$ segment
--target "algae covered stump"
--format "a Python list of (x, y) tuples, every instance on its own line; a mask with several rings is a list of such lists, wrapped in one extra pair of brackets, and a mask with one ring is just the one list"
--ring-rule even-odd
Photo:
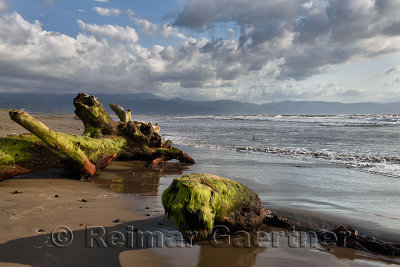
[(160, 128), (159, 124), (153, 125), (149, 122), (131, 121), (131, 110), (126, 111), (117, 104), (110, 104), (111, 109), (119, 116), (120, 122), (114, 122), (97, 98), (87, 94), (79, 93), (74, 100), (75, 114), (84, 123), (84, 132), (82, 136), (54, 131), (24, 111), (18, 110), (9, 111), (10, 118), (32, 134), (11, 135), (0, 138), (0, 180), (27, 173), (59, 168), (64, 168), (80, 177), (90, 177), (99, 169), (106, 167), (114, 160), (143, 160), (154, 166), (161, 164), (172, 159), (176, 159), (183, 163), (193, 164), (194, 160), (184, 152), (172, 146), (170, 140), (164, 143), (162, 138), (159, 134)]

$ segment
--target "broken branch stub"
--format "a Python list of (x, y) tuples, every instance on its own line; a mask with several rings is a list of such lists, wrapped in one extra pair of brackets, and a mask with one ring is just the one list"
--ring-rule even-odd
[(131, 114), (132, 110), (129, 109), (125, 111), (122, 107), (117, 104), (113, 103), (111, 105), (110, 103), (110, 108), (114, 111), (120, 120), (121, 122), (125, 122), (126, 123), (132, 121)]

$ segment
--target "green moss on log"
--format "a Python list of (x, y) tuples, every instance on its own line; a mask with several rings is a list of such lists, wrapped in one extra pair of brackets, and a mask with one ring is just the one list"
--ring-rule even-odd
[(205, 237), (211, 233), (215, 223), (220, 223), (233, 222), (235, 216), (234, 213), (244, 205), (246, 205), (256, 199), (259, 201), (258, 196), (251, 190), (247, 187), (237, 182), (217, 176), (209, 174), (190, 174), (174, 179), (173, 183), (164, 192), (162, 196), (162, 202), (167, 216), (175, 218), (178, 228), (185, 236), (187, 231), (202, 231), (201, 235)]
[(167, 140), (164, 145), (164, 146), (169, 148), (172, 149), (173, 148), (172, 145), (173, 142), (171, 140)]
[(122, 149), (126, 146), (127, 142), (125, 138), (114, 136), (116, 137), (109, 137), (109, 136), (102, 138), (92, 138), (85, 136), (80, 136), (73, 134), (61, 133), (65, 138), (70, 141), (76, 146), (80, 148), (87, 156), (91, 162), (95, 162), (100, 159), (102, 155), (118, 155)]
[(172, 145), (167, 148), (158, 148), (154, 149), (155, 152), (159, 152), (162, 155), (167, 155), (177, 153), (181, 151), (178, 148), (172, 147)]
[(41, 140), (35, 136), (30, 134), (21, 134), (17, 135), (12, 135), (0, 138), (0, 164), (3, 166), (9, 166), (14, 164), (17, 162), (27, 161), (32, 160), (33, 152), (37, 144), (41, 142)]
[[(37, 162), (38, 152), (41, 148), (45, 149), (47, 145), (37, 137), (31, 134), (21, 134), (19, 135), (12, 135), (0, 138), (0, 164), (2, 167), (15, 165), (22, 162)], [(74, 134), (62, 133), (58, 133), (62, 139), (66, 140), (72, 144), (75, 147), (79, 148), (88, 158), (91, 162), (96, 164), (104, 154), (109, 155), (118, 155), (122, 149), (126, 146), (126, 139), (121, 137), (107, 138), (101, 138), (95, 139), (85, 136), (78, 136)], [(58, 156), (60, 160), (66, 160), (68, 157), (54, 151)], [(45, 156), (50, 157), (47, 153)]]
[(134, 132), (131, 136), (132, 141), (136, 142), (138, 144), (144, 144), (148, 142), (148, 138), (141, 133), (137, 131), (138, 132)]
[(87, 156), (80, 148), (73, 143), (67, 138), (65, 138), (63, 134), (53, 131), (48, 127), (30, 115), (23, 111), (18, 110), (14, 110), (9, 112), (10, 118), (19, 124), (32, 133), (44, 142), (46, 143), (46, 145), (64, 155), (77, 165), (83, 172), (91, 176), (95, 173), (96, 169), (95, 165), (91, 163)]
[(85, 123), (84, 121), (84, 129), (83, 136), (93, 137), (93, 138), (97, 137), (102, 136), (102, 133), (100, 128), (95, 127), (89, 123)]
[(76, 109), (75, 113), (82, 121), (85, 127), (84, 134), (85, 135), (93, 138), (100, 137), (103, 135), (113, 135), (117, 134), (117, 129), (116, 124), (110, 117), (100, 102), (96, 97), (82, 93), (80, 93), (74, 100), (74, 105)]
[[(84, 123), (84, 131), (83, 135), (89, 136), (92, 137), (98, 137), (102, 135), (102, 128), (98, 126), (101, 125), (108, 125), (108, 124), (111, 119), (102, 106), (101, 107), (97, 106), (91, 106), (90, 109), (91, 113), (90, 114), (91, 123), (88, 123), (89, 119), (81, 118), (81, 119)], [(94, 120), (96, 123), (95, 125), (91, 124)], [(79, 116), (83, 116), (82, 114)]]

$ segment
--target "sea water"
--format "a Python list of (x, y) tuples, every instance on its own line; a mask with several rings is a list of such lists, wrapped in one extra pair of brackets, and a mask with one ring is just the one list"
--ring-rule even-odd
[[(165, 140), (169, 139), (196, 159), (196, 163), (183, 173), (198, 172), (212, 173), (239, 181), (247, 185), (259, 194), (264, 206), (277, 210), (296, 219), (310, 222), (318, 226), (328, 224), (349, 223), (369, 234), (392, 240), (400, 241), (400, 211), (398, 207), (400, 199), (400, 115), (339, 115), (325, 116), (303, 115), (242, 115), (238, 116), (191, 116), (169, 117), (150, 117), (145, 119), (161, 125), (161, 133)], [(160, 184), (161, 191), (172, 182), (168, 179)]]

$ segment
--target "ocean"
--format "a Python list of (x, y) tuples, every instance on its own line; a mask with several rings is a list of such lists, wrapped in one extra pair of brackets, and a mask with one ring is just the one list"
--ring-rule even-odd
[[(388, 242), (400, 243), (400, 189), (399, 148), (400, 115), (343, 115), (321, 116), (297, 115), (260, 115), (218, 116), (136, 116), (134, 120), (149, 121), (160, 125), (164, 140), (171, 139), (174, 146), (183, 150), (195, 159), (196, 163), (191, 165), (172, 162), (160, 168), (150, 168), (142, 161), (128, 162), (117, 161), (95, 175), (92, 181), (109, 190), (127, 194), (133, 202), (141, 203), (142, 207), (134, 211), (149, 212), (154, 220), (163, 220), (164, 210), (161, 201), (162, 193), (176, 178), (188, 173), (209, 173), (232, 179), (246, 185), (258, 194), (263, 206), (313, 228), (332, 229), (341, 223), (355, 227), (361, 235), (373, 236)], [(271, 248), (261, 249), (215, 248), (205, 242), (183, 252), (160, 249), (153, 250), (156, 254), (169, 259), (174, 265), (211, 266), (215, 263), (236, 266), (280, 266), (284, 263), (305, 266), (313, 265), (340, 266), (386, 266), (400, 263), (397, 257), (387, 257), (336, 247), (329, 253), (323, 253), (324, 248), (312, 249)], [(156, 230), (176, 229), (168, 224)]]
[[(251, 115), (215, 116), (148, 117), (144, 120), (160, 124), (162, 134), (165, 140), (169, 139), (195, 159), (196, 163), (182, 173), (198, 172), (215, 174), (242, 182), (258, 193), (265, 207), (271, 208), (293, 218), (320, 226), (347, 223), (354, 225), (364, 233), (399, 242), (400, 216), (398, 205), (400, 198), (400, 115), (334, 115), (330, 116), (298, 115)], [(176, 175), (166, 176), (160, 183), (160, 193), (167, 187)]]
[(166, 139), (171, 139), (175, 144), (214, 149), (223, 149), (236, 151), (272, 154), (281, 157), (297, 159), (312, 162), (324, 162), (332, 164), (340, 164), (360, 171), (374, 173), (394, 177), (400, 177), (400, 115), (334, 115), (330, 116), (298, 115), (293, 116), (285, 115), (270, 116), (266, 115), (242, 115), (238, 116), (207, 116), (185, 117), (169, 117), (162, 120), (162, 129)]

